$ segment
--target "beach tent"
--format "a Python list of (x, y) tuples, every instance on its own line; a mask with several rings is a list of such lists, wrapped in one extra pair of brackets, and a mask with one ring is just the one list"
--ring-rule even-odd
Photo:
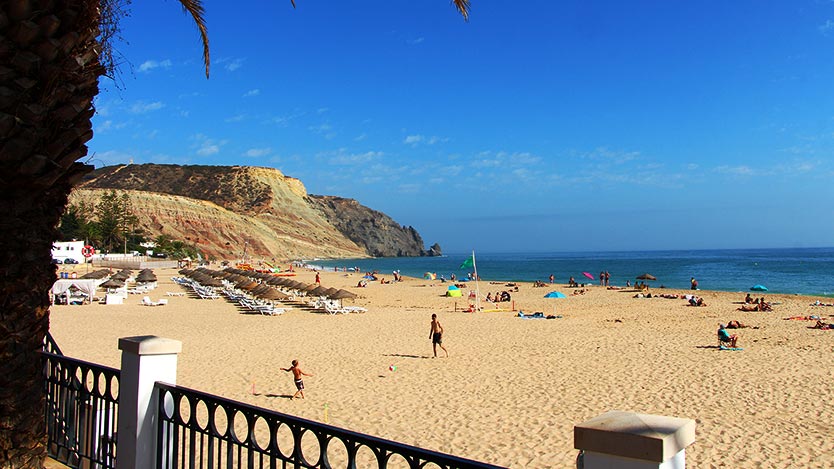
[[(543, 296), (545, 297), (543, 298), (551, 298), (555, 299), (562, 298), (566, 298), (566, 297), (563, 293), (556, 291), (552, 291)], [(556, 309), (556, 306), (554, 301), (553, 311), (555, 316)]]
[(768, 291), (767, 287), (763, 286), (765, 285), (757, 284), (750, 288), (751, 291), (763, 292)]
[(101, 284), (102, 280), (90, 279), (58, 279), (53, 285), (51, 292), (54, 296), (69, 295), (69, 290), (73, 287), (82, 293), (91, 301), (99, 284)]
[(436, 280), (436, 273), (428, 272), (426, 272), (423, 277), (424, 279), (435, 280)]
[(460, 289), (453, 285), (448, 287), (446, 294), (447, 297), (462, 297), (462, 293)]

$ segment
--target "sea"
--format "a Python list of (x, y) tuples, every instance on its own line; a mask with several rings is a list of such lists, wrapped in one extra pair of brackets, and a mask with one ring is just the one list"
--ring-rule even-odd
[[(572, 275), (578, 282), (599, 284), (599, 273), (605, 271), (610, 272), (610, 285), (624, 286), (628, 280), (632, 285), (640, 275), (649, 274), (658, 279), (647, 282), (650, 286), (681, 289), (690, 289), (690, 278), (696, 278), (699, 289), (738, 292), (746, 292), (759, 284), (772, 293), (824, 296), (834, 297), (834, 248), (785, 248), (781, 249), (740, 249), (706, 250), (506, 253), (475, 252), (475, 267), (482, 281), (548, 281), (550, 274), (554, 276), (556, 284), (566, 284)], [(378, 276), (391, 279), (395, 270), (406, 276), (422, 278), (428, 273), (447, 280), (454, 274), (458, 279), (464, 279), (473, 269), (460, 267), (473, 253), (449, 253), (438, 257), (424, 257), (315, 260), (306, 260), (307, 264), (329, 270), (336, 268), (357, 269), (361, 272), (378, 272)], [(595, 279), (587, 278), (586, 272)]]

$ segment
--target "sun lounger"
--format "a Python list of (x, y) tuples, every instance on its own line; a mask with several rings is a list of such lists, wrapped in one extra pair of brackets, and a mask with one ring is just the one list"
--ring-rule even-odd
[(142, 302), (141, 304), (145, 306), (160, 306), (167, 305), (168, 301), (167, 299), (160, 299), (159, 301), (155, 302), (151, 300), (149, 296), (145, 296), (142, 298)]

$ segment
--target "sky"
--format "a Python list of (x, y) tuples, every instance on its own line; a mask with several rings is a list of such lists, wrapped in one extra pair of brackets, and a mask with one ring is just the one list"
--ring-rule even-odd
[(205, 79), (198, 30), (176, 1), (135, 1), (120, 26), (123, 40), (114, 44), (122, 62), (116, 80), (102, 79), (87, 161), (97, 166), (136, 163), (269, 166), (303, 182), (309, 193), (351, 198), (418, 230), (427, 246), (438, 242), (445, 252), (593, 251), (834, 246), (834, 0), (760, 1), (472, 0), (470, 21), (465, 22), (447, 0), (298, 0), (294, 10), (289, 1), (204, 1), (212, 54), (210, 79)]

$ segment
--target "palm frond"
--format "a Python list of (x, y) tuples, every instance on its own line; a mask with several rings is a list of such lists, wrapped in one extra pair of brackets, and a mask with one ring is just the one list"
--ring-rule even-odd
[(469, 18), (470, 0), (452, 0), (452, 3), (463, 17), (466, 22)]
[(204, 15), (204, 8), (201, 0), (179, 0), (185, 13), (190, 14), (193, 18), (199, 30), (203, 46), (203, 54), (206, 77), (209, 78), (210, 62), (209, 42)]

